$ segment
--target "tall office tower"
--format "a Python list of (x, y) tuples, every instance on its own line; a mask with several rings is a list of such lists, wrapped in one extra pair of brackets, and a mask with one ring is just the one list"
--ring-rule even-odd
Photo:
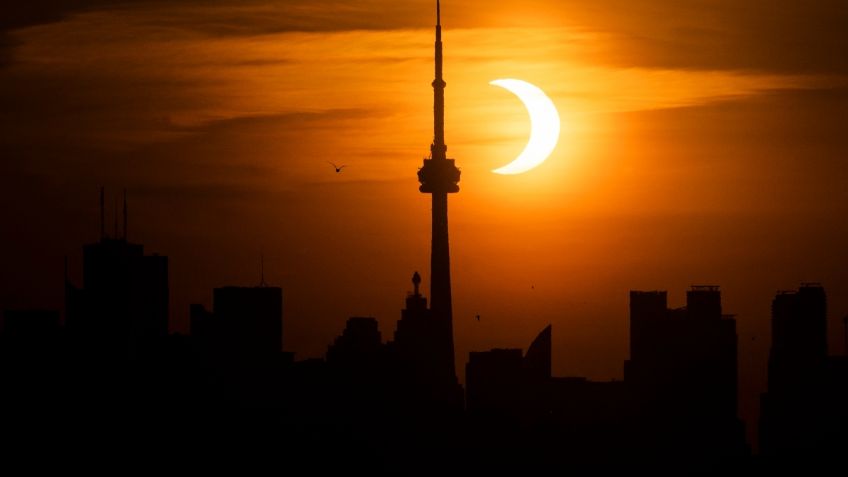
[(826, 334), (826, 321), (827, 307), (824, 289), (818, 284), (807, 283), (801, 286), (799, 290), (778, 292), (772, 302), (772, 341), (768, 365), (768, 388), (761, 398), (760, 445), (762, 453), (772, 455), (813, 451), (823, 446), (826, 427), (835, 414), (827, 412), (826, 373), (828, 366)]
[(720, 289), (716, 286), (693, 286), (687, 293), (686, 307), (675, 309), (667, 309), (667, 295), (665, 291), (630, 291), (630, 359), (625, 362), (625, 381), (638, 402), (644, 429), (648, 430), (645, 441), (656, 440), (659, 446), (675, 446), (676, 451), (690, 455), (735, 455), (747, 452), (744, 442), (744, 429), (738, 417), (738, 387), (736, 322), (732, 315), (722, 315)]
[(85, 349), (96, 350), (108, 348), (116, 352), (135, 353), (168, 333), (169, 298), (168, 271), (168, 257), (156, 255), (145, 255), (143, 245), (127, 242), (126, 194), (124, 198), (124, 217), (122, 233), (118, 233), (117, 216), (114, 236), (110, 237), (105, 233), (103, 192), (101, 188), (101, 236), (99, 242), (83, 246), (83, 286), (79, 289), (66, 278), (66, 325), (72, 337), (85, 343)]

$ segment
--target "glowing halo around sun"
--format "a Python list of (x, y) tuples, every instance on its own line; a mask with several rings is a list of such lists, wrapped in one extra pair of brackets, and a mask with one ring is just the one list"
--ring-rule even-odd
[(490, 82), (489, 84), (501, 87), (513, 93), (522, 101), (530, 116), (531, 130), (529, 139), (523, 151), (509, 164), (493, 170), (492, 172), (507, 175), (524, 173), (538, 166), (550, 156), (557, 144), (560, 132), (560, 120), (558, 112), (550, 98), (539, 88), (532, 84), (518, 79), (498, 79)]

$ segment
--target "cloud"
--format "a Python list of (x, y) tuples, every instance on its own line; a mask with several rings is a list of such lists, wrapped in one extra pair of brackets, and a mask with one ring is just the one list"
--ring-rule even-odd
[(665, 0), (638, 3), (619, 0), (605, 0), (604, 4), (621, 13), (610, 15), (594, 10), (595, 16), (583, 17), (577, 12), (578, 17), (616, 36), (622, 46), (616, 61), (624, 63), (680, 68), (760, 70), (780, 72), (843, 74), (848, 73), (848, 38), (843, 25), (848, 24), (848, 11), (843, 0), (825, 0), (810, 2), (756, 0), (743, 2), (729, 1), (712, 2)]
[[(529, 0), (496, 2), (473, 0), (461, 2), (445, 2), (443, 13), (447, 29), (498, 27), (562, 27), (606, 35), (611, 47), (594, 59), (618, 65), (669, 68), (753, 70), (794, 73), (848, 74), (848, 39), (844, 27), (848, 22), (848, 11), (843, 0), (822, 0), (811, 2), (757, 0), (745, 1), (655, 0), (648, 2), (634, 2), (627, 0), (599, 0), (590, 4), (580, 1)], [(173, 1), (155, 0), (81, 0), (73, 2), (54, 0), (20, 2), (5, 11), (0, 24), (0, 65), (5, 57), (7, 63), (15, 38), (7, 33), (15, 29), (62, 20), (71, 15), (95, 12), (110, 12), (115, 15), (129, 15), (160, 29), (193, 32), (212, 38), (261, 35), (284, 32), (322, 32), (356, 30), (382, 30), (429, 27), (433, 24), (432, 0), (395, 1), (379, 0), (287, 0), (278, 2), (221, 0), (210, 1), (192, 0)]]
[(416, 17), (413, 2), (309, 0), (284, 0), (270, 3), (254, 0), (73, 0), (32, 0), (25, 2), (16, 2), (4, 7), (0, 22), (0, 66), (8, 65), (13, 59), (12, 51), (19, 43), (13, 32), (25, 28), (62, 21), (73, 15), (97, 12), (109, 12), (120, 15), (145, 13), (141, 19), (163, 28), (172, 28), (196, 31), (212, 37), (256, 35), (284, 32), (304, 32), (399, 28), (422, 24)]

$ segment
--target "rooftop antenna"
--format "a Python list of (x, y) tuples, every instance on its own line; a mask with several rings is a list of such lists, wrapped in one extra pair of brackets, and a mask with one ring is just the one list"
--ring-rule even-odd
[(123, 238), (126, 242), (127, 238), (127, 191), (125, 187), (123, 190)]
[(101, 240), (105, 239), (106, 235), (105, 228), (105, 189), (102, 185), (100, 188), (100, 236)]

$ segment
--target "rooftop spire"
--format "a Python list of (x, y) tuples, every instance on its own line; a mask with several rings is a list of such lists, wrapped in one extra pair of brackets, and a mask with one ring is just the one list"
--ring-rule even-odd
[(412, 282), (414, 286), (414, 295), (416, 296), (420, 296), (420, 294), (419, 287), (421, 282), (421, 278), (418, 272), (416, 270), (412, 278)]

